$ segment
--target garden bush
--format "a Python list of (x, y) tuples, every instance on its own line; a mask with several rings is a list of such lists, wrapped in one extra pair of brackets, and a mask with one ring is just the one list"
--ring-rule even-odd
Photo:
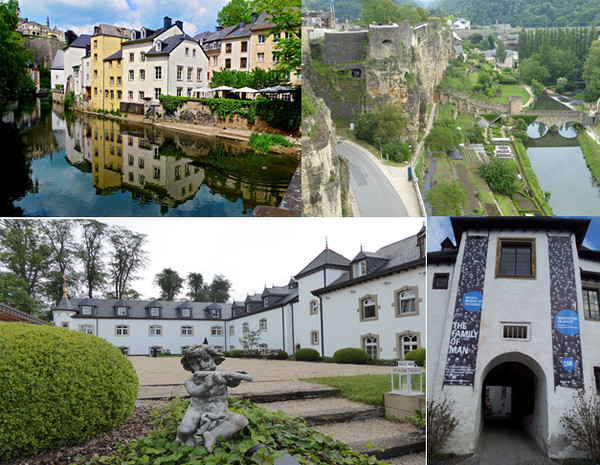
[(427, 403), (426, 417), (427, 445), (427, 456), (430, 457), (441, 449), (447, 441), (459, 422), (454, 412), (455, 401), (445, 397), (438, 400), (430, 399)]
[(348, 363), (363, 364), (367, 363), (369, 357), (365, 351), (361, 349), (355, 348), (344, 348), (336, 351), (333, 355), (333, 361), (336, 363)]
[(319, 361), (321, 358), (319, 353), (317, 350), (310, 348), (304, 348), (296, 351), (295, 354), (295, 359), (298, 361)]
[(408, 352), (405, 356), (404, 360), (413, 360), (419, 366), (423, 366), (425, 365), (426, 357), (426, 349), (424, 348), (420, 348)]
[(0, 461), (16, 457), (33, 455), (45, 451), (83, 442), (121, 423), (128, 418), (133, 410), (138, 391), (138, 377), (131, 364), (118, 348), (98, 337), (63, 328), (15, 323), (0, 323), (0, 402), (2, 425), (0, 429)]
[(244, 358), (245, 356), (245, 352), (242, 350), (236, 349), (238, 350), (234, 350), (230, 351), (230, 357), (235, 358)]
[(279, 135), (261, 134), (252, 131), (249, 141), (252, 148), (256, 151), (262, 153), (267, 153), (270, 151), (271, 147), (279, 145), (279, 146), (288, 147), (294, 145), (284, 137)]

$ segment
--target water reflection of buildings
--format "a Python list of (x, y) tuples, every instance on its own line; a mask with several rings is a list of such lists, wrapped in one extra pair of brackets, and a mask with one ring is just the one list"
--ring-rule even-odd
[(7, 111), (2, 114), (2, 122), (7, 123), (15, 123), (18, 129), (28, 128), (37, 125), (41, 119), (41, 104), (40, 99), (36, 99), (29, 104), (29, 102), (24, 105), (25, 108), (19, 108), (17, 101), (10, 104)]

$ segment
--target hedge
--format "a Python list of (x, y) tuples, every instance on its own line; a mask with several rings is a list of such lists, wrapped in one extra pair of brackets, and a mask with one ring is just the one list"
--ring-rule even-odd
[(0, 428), (0, 461), (15, 457), (28, 456), (67, 445), (79, 444), (123, 422), (132, 413), (138, 392), (138, 380), (136, 372), (127, 358), (115, 346), (98, 337), (63, 328), (20, 323), (0, 323), (0, 405), (2, 424)]
[(426, 349), (424, 348), (421, 348), (410, 351), (405, 355), (404, 360), (413, 360), (419, 366), (423, 366), (425, 365), (426, 357)]
[(336, 351), (333, 355), (333, 361), (336, 363), (348, 363), (363, 364), (367, 363), (369, 357), (365, 351), (361, 349), (357, 348), (344, 348)]
[(296, 351), (294, 355), (297, 361), (319, 361), (321, 358), (319, 353), (317, 350), (310, 348), (304, 348)]

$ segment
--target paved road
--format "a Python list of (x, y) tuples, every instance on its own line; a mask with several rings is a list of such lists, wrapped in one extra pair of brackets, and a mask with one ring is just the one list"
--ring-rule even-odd
[(407, 210), (398, 194), (386, 177), (371, 159), (359, 149), (345, 142), (339, 141), (337, 145), (338, 153), (349, 161), (350, 184), (356, 198), (359, 208), (362, 217), (402, 217), (409, 216)]
[(537, 446), (533, 440), (524, 436), (523, 432), (509, 427), (500, 422), (494, 424), (486, 425), (481, 434), (475, 453), (468, 464), (475, 465), (554, 465)]

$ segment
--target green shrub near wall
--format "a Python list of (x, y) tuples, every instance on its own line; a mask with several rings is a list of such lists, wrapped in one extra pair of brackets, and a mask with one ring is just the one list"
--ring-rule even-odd
[(369, 357), (365, 351), (361, 349), (357, 348), (344, 348), (336, 351), (333, 355), (333, 361), (336, 363), (348, 363), (363, 364), (367, 363)]
[(319, 353), (317, 350), (310, 348), (304, 348), (296, 351), (294, 355), (297, 361), (319, 361), (321, 358)]
[(138, 391), (138, 377), (129, 360), (113, 345), (98, 337), (63, 328), (16, 323), (0, 323), (0, 461), (16, 457), (34, 455), (43, 451), (83, 442), (102, 432), (110, 429), (127, 419), (133, 410)]
[(426, 355), (426, 349), (424, 348), (419, 348), (421, 349), (417, 349), (410, 351), (405, 355), (404, 360), (413, 360), (419, 366), (423, 366), (425, 365)]

